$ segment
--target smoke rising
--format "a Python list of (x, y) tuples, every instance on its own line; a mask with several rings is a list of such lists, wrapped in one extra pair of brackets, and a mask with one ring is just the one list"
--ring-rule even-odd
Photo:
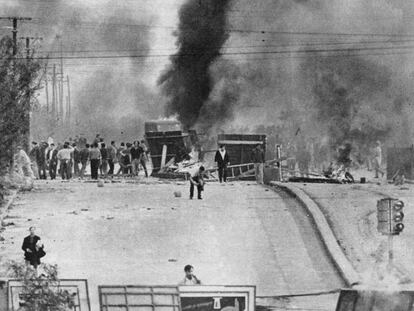
[[(222, 47), (228, 38), (227, 13), (231, 0), (218, 1), (210, 0), (201, 1), (197, 0), (189, 0), (179, 10), (179, 23), (177, 33), (177, 45), (179, 50), (171, 59), (171, 66), (159, 77), (159, 84), (168, 99), (166, 110), (167, 115), (177, 114), (180, 121), (188, 128), (192, 127), (199, 121), (204, 123), (207, 118), (209, 124), (213, 123), (215, 119), (225, 118), (229, 113), (225, 106), (221, 106), (215, 101), (208, 101), (214, 86), (214, 80), (210, 70), (211, 65), (218, 59)], [(223, 100), (235, 100), (229, 92), (222, 94)], [(228, 87), (227, 82), (223, 82), (223, 89)], [(216, 107), (220, 109), (213, 112)]]
[[(399, 55), (402, 37), (398, 36), (413, 33), (413, 24), (410, 19), (414, 11), (414, 4), (386, 0), (318, 1), (260, 1), (236, 0), (219, 15), (225, 28), (219, 27), (221, 35), (216, 41), (205, 40), (203, 34), (195, 35), (201, 27), (188, 31), (197, 15), (194, 11), (197, 1), (190, 1), (182, 8), (178, 39), (180, 51), (172, 61), (172, 65), (159, 81), (169, 100), (166, 111), (177, 114), (186, 125), (211, 130), (237, 131), (248, 124), (250, 132), (262, 125), (276, 125), (280, 139), (279, 143), (304, 143), (312, 141), (327, 148), (333, 156), (342, 145), (351, 143), (353, 152), (368, 152), (369, 147), (378, 140), (394, 145), (412, 144), (410, 136), (402, 133), (413, 133), (412, 124), (414, 120), (411, 103), (414, 95), (409, 85), (414, 82), (412, 58), (408, 55)], [(215, 55), (204, 62), (185, 56), (191, 50), (184, 47), (194, 47), (207, 51), (213, 48)], [(328, 35), (330, 33), (379, 34), (396, 34), (397, 36), (345, 35)], [(326, 52), (312, 53), (304, 52), (313, 49), (325, 50), (343, 48), (343, 52)], [(357, 50), (366, 47), (387, 47), (388, 50), (361, 51)], [(312, 32), (329, 33), (312, 36)], [(206, 25), (202, 17), (199, 25)], [(270, 53), (284, 51), (284, 54)], [(347, 52), (352, 47), (355, 52)], [(196, 80), (191, 76), (202, 77)]]
[[(3, 16), (17, 15), (34, 17), (30, 23), (20, 23), (19, 35), (39, 35), (44, 38), (40, 50), (42, 55), (55, 58), (60, 56), (60, 41), (56, 36), (61, 36), (64, 57), (93, 57), (82, 59), (64, 59), (64, 72), (70, 76), (72, 84), (71, 92), (72, 114), (71, 126), (61, 125), (51, 132), (42, 132), (43, 136), (53, 135), (57, 141), (83, 133), (89, 139), (99, 132), (107, 139), (135, 139), (143, 134), (143, 123), (145, 119), (158, 117), (162, 112), (157, 105), (160, 99), (155, 90), (147, 84), (147, 74), (150, 69), (145, 56), (150, 53), (153, 34), (151, 27), (139, 27), (139, 25), (151, 25), (157, 22), (157, 18), (149, 9), (149, 5), (132, 1), (80, 1), (76, 0), (66, 1), (30, 1), (20, 0), (0, 9)], [(100, 59), (99, 56), (110, 55), (125, 56), (139, 54), (141, 58), (124, 58)], [(60, 72), (60, 59), (50, 59), (49, 64), (49, 73), (54, 63)]]

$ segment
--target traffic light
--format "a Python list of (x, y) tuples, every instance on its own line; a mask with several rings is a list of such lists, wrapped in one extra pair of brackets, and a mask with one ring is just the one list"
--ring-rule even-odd
[(377, 201), (377, 218), (378, 222), (377, 227), (377, 231), (385, 235), (397, 235), (404, 230), (404, 226), (403, 222), (404, 216), (403, 209), (404, 203), (398, 199), (387, 198)]
[(377, 202), (377, 221), (378, 219), (377, 228), (378, 232), (382, 233), (382, 234), (386, 235), (390, 234), (390, 211), (389, 200), (387, 199), (382, 199)]
[(398, 235), (399, 233), (403, 231), (404, 227), (403, 221), (404, 217), (403, 209), (404, 205), (403, 201), (393, 199), (391, 202), (391, 226), (392, 234)]

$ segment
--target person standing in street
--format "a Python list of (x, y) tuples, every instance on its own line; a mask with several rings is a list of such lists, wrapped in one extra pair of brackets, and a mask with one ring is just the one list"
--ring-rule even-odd
[(180, 282), (179, 281), (179, 285), (186, 285), (184, 286), (191, 285), (202, 285), (201, 280), (200, 280), (195, 276), (194, 271), (194, 267), (191, 265), (186, 265), (184, 268), (185, 275), (184, 279)]
[(81, 167), (79, 175), (80, 180), (81, 179), (83, 179), (89, 158), (90, 149), (89, 151), (90, 144), (86, 144), (84, 148), (80, 150), (80, 157)]
[(41, 246), (39, 242), (41, 238), (35, 234), (35, 227), (31, 226), (29, 229), (30, 234), (28, 236), (24, 238), (22, 246), (22, 250), (24, 251), (24, 255), (26, 266), (32, 265), (37, 271), (37, 268), (40, 264), (40, 258), (44, 256), (45, 254), (44, 249), (43, 251), (43, 246)]
[(73, 153), (74, 171), (74, 175), (75, 177), (79, 177), (80, 175), (80, 165), (81, 161), (80, 156), (80, 151), (76, 143), (73, 143), (72, 145), (73, 149)]
[(29, 153), (29, 157), (31, 161), (31, 167), (36, 179), (39, 179), (39, 174), (37, 164), (37, 155), (39, 147), (37, 143), (38, 142), (33, 141), (32, 144), (32, 148)]
[(70, 162), (72, 158), (72, 151), (67, 143), (65, 143), (62, 149), (57, 153), (57, 157), (60, 162), (60, 169), (61, 177), (63, 180), (65, 179), (69, 180), (71, 177), (71, 167)]
[(382, 149), (381, 142), (379, 141), (377, 141), (374, 150), (374, 156), (372, 162), (375, 173), (375, 178), (379, 178), (379, 174), (380, 172), (382, 177), (383, 177), (385, 173), (382, 169), (381, 167), (382, 163)]
[(134, 141), (134, 143), (131, 149), (130, 148), (131, 159), (132, 169), (132, 173), (134, 176), (138, 176), (139, 171), (140, 157), (142, 150), (143, 149), (139, 148), (139, 143), (138, 141)]
[(101, 177), (106, 178), (107, 178), (108, 168), (108, 151), (106, 147), (106, 144), (102, 142), (100, 147), (101, 159), (101, 166), (100, 164), (101, 172)]
[(143, 167), (145, 174), (146, 177), (148, 177), (147, 166), (146, 168), (147, 157), (145, 149), (142, 145), (142, 144), (138, 147), (139, 153), (139, 162), (142, 167)]
[(262, 184), (264, 183), (263, 178), (263, 172), (265, 159), (264, 152), (261, 145), (257, 143), (257, 145), (252, 151), (251, 159), (253, 164), (254, 162), (256, 180), (258, 184)]
[(228, 181), (227, 180), (227, 167), (229, 164), (229, 157), (227, 153), (224, 145), (220, 145), (220, 146), (215, 155), (215, 161), (217, 164), (218, 169), (219, 181), (220, 183)]
[(91, 171), (91, 178), (95, 180), (99, 179), (98, 178), (98, 172), (100, 164), (101, 157), (101, 153), (99, 149), (98, 148), (98, 143), (95, 142), (92, 147), (89, 154), (90, 163)]
[(58, 163), (58, 159), (57, 157), (58, 151), (54, 143), (53, 142), (50, 146), (50, 148), (46, 155), (48, 168), (49, 168), (49, 173), (51, 180), (52, 180), (56, 179), (57, 167)]
[(38, 173), (39, 179), (45, 179), (47, 178), (46, 171), (46, 149), (48, 146), (46, 142), (41, 142), (39, 147), (36, 150), (36, 155), (35, 153), (36, 158), (36, 162), (38, 170)]
[(115, 143), (115, 141), (111, 141), (111, 145), (107, 148), (108, 154), (108, 162), (109, 168), (108, 175), (112, 176), (114, 173), (114, 166), (117, 161), (117, 149)]
[(189, 181), (190, 179), (190, 199), (193, 199), (194, 193), (194, 189), (195, 185), (197, 187), (198, 199), (201, 200), (202, 198), (201, 194), (204, 189), (204, 181), (203, 176), (205, 169), (202, 165), (199, 168), (190, 174)]

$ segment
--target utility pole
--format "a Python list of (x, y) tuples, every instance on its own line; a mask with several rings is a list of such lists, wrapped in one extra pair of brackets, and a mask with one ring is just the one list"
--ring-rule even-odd
[(46, 103), (46, 110), (48, 116), (49, 114), (49, 100), (48, 83), (47, 68), (47, 64), (45, 67), (45, 87)]
[(18, 21), (29, 21), (33, 18), (25, 17), (18, 17), (14, 16), (16, 17), (0, 17), (0, 20), (7, 20), (12, 21), (12, 25), (13, 29), (12, 31), (13, 39), (14, 46), (13, 44), (13, 55), (15, 56), (17, 53), (17, 35), (18, 31), (17, 29), (18, 25)]
[(59, 40), (60, 46), (60, 72), (61, 78), (59, 81), (59, 115), (61, 120), (63, 120), (63, 104), (64, 92), (63, 85), (64, 81), (63, 80), (64, 76), (63, 65), (63, 44), (61, 35), (57, 35), (56, 38), (57, 39)]
[(56, 120), (56, 66), (54, 63), (53, 67), (52, 78), (52, 114), (53, 120)]
[(67, 109), (66, 113), (67, 117), (67, 123), (70, 124), (71, 110), (71, 99), (70, 84), (69, 75), (67, 75)]

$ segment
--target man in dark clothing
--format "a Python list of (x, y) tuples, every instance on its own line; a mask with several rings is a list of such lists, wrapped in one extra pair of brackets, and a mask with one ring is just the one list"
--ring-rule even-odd
[(132, 174), (136, 176), (138, 175), (139, 171), (139, 166), (141, 159), (140, 159), (142, 151), (142, 147), (140, 150), (139, 146), (139, 142), (137, 141), (135, 141), (133, 146), (130, 150), (131, 158), (132, 170)]
[(264, 166), (265, 158), (264, 152), (261, 145), (259, 144), (252, 150), (251, 159), (252, 163), (254, 163), (255, 169), (255, 174), (257, 183), (261, 184), (265, 183), (263, 181), (263, 170)]
[(33, 141), (32, 144), (32, 148), (29, 153), (29, 157), (31, 161), (31, 167), (36, 179), (40, 178), (39, 177), (37, 165), (37, 155), (39, 147), (37, 143), (38, 142)]
[(98, 143), (94, 143), (91, 149), (89, 154), (91, 170), (91, 178), (97, 180), (98, 178), (98, 171), (101, 158), (101, 153), (99, 149), (98, 148)]
[(217, 164), (218, 168), (219, 182), (222, 183), (222, 181), (226, 182), (227, 180), (227, 166), (229, 163), (229, 157), (225, 149), (225, 145), (221, 145), (219, 149), (216, 153), (215, 156), (215, 161)]
[(43, 251), (43, 247), (40, 247), (39, 244), (40, 237), (36, 235), (35, 234), (35, 227), (30, 227), (29, 230), (30, 231), (30, 235), (24, 238), (22, 246), (22, 249), (24, 252), (25, 261), (27, 266), (31, 265), (36, 269), (38, 268), (37, 267), (40, 263), (40, 255)]
[(108, 168), (108, 151), (105, 144), (102, 141), (100, 150), (101, 154), (101, 177), (107, 178)]
[(114, 173), (114, 166), (117, 161), (117, 149), (115, 143), (115, 141), (112, 141), (110, 146), (107, 148), (108, 156), (108, 160), (109, 170), (108, 174), (111, 175), (115, 174)]
[(142, 144), (138, 146), (139, 156), (139, 162), (143, 168), (145, 173), (145, 176), (148, 177), (148, 171), (147, 173), (146, 163), (147, 159), (144, 147), (143, 148)]
[(53, 142), (51, 145), (51, 147), (48, 151), (46, 157), (49, 170), (49, 173), (50, 177), (52, 180), (56, 178), (57, 169), (58, 161), (57, 155), (58, 151)]
[(89, 155), (90, 151), (89, 150), (90, 145), (88, 144), (86, 144), (84, 148), (81, 149), (80, 154), (80, 160), (81, 166), (79, 178), (83, 179), (84, 175), (87, 165), (89, 159)]
[(39, 147), (36, 148), (36, 154), (35, 152), (36, 162), (38, 170), (39, 179), (46, 179), (46, 153), (47, 144), (46, 142), (42, 142)]
[(73, 150), (73, 155), (74, 169), (74, 173), (75, 177), (79, 177), (80, 175), (80, 169), (79, 167), (81, 162), (80, 155), (80, 151), (76, 143), (74, 143), (72, 144)]
[(194, 191), (194, 186), (197, 186), (198, 195), (198, 199), (201, 200), (202, 199), (201, 194), (201, 193), (204, 189), (204, 181), (203, 176), (205, 169), (203, 166), (200, 166), (197, 170), (190, 174), (189, 181), (190, 179), (190, 199), (193, 199)]

